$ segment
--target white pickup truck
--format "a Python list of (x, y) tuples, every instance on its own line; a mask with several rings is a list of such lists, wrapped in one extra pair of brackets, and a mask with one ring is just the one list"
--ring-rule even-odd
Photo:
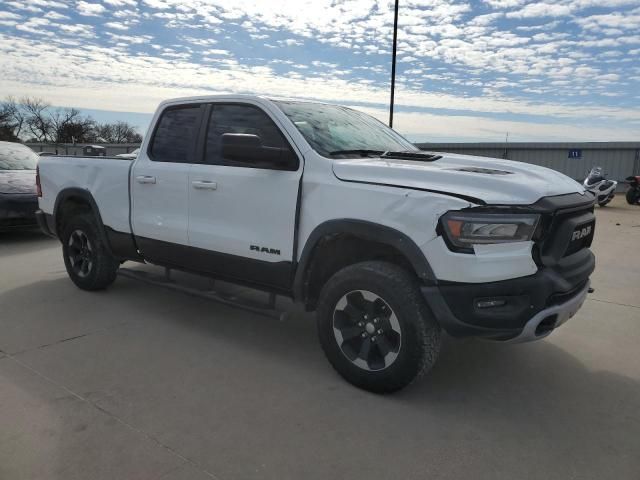
[(363, 113), (336, 105), (235, 95), (182, 98), (161, 103), (136, 159), (45, 157), (40, 160), (38, 176), (39, 206), (37, 217), (42, 229), (60, 239), (65, 264), (72, 281), (83, 290), (109, 287), (123, 261), (145, 262), (219, 278), (292, 298), (316, 313), (320, 342), (330, 362), (343, 377), (359, 387), (380, 393), (401, 389), (434, 364), (439, 352), (441, 329), (456, 337), (472, 336), (514, 342), (541, 339), (573, 315), (584, 302), (596, 261), (589, 248), (594, 234), (594, 199), (581, 185), (558, 172), (528, 164), (495, 159), (421, 151), (397, 133)]

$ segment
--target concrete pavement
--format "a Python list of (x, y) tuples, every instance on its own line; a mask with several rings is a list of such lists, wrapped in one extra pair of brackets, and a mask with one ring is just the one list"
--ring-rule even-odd
[(413, 386), (393, 396), (378, 396), (355, 389), (337, 376), (326, 361), (317, 342), (313, 317), (279, 299), (279, 306), (293, 312), (283, 322), (120, 277), (107, 292), (91, 293), (78, 290), (66, 276), (58, 242), (33, 233), (0, 234), (0, 479), (353, 479), (502, 479), (602, 479), (638, 479), (640, 475), (640, 209), (617, 200), (610, 206), (598, 210), (595, 250), (599, 264), (593, 279), (594, 292), (578, 314), (544, 341), (512, 346), (474, 340), (446, 340), (436, 369)]

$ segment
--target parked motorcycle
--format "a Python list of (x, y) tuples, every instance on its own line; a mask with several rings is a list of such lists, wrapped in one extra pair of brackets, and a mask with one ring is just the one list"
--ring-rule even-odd
[(615, 196), (615, 190), (617, 185), (616, 181), (606, 179), (602, 171), (602, 167), (593, 167), (584, 181), (583, 184), (586, 189), (594, 194), (597, 198), (597, 203), (602, 207), (606, 206)]
[(640, 204), (640, 176), (631, 176), (626, 178), (626, 182), (624, 182), (629, 184), (629, 188), (626, 194), (626, 199), (627, 203), (633, 205)]

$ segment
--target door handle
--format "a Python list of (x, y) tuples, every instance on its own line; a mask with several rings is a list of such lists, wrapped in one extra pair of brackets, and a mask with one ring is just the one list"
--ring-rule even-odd
[(216, 182), (208, 181), (192, 181), (192, 186), (196, 189), (216, 190), (217, 188), (217, 184)]
[(156, 184), (156, 177), (154, 176), (137, 176), (136, 179), (138, 183), (143, 184)]

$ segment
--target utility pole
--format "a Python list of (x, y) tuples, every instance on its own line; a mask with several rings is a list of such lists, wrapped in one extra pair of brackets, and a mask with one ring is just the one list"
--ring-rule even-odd
[(509, 137), (509, 133), (507, 130), (506, 134), (505, 143), (505, 147), (503, 155), (503, 159), (508, 159), (508, 145)]
[(395, 87), (396, 64), (397, 42), (398, 13), (399, 5), (399, 0), (395, 0), (394, 22), (393, 35), (392, 65), (391, 78), (390, 110), (389, 119), (389, 127), (392, 128), (393, 126), (394, 101)]

